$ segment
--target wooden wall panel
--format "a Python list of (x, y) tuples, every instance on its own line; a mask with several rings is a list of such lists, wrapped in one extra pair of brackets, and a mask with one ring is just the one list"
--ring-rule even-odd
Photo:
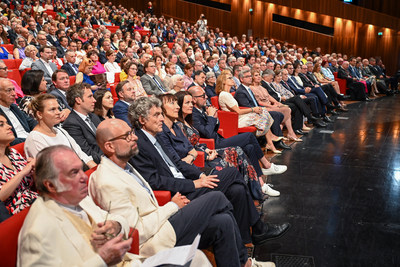
[[(247, 33), (251, 28), (254, 37), (262, 37), (274, 38), (282, 41), (286, 40), (299, 46), (306, 46), (310, 49), (314, 49), (319, 46), (324, 53), (333, 52), (339, 52), (349, 55), (359, 55), (363, 57), (376, 56), (382, 56), (388, 70), (391, 74), (400, 68), (400, 19), (370, 10), (352, 5), (345, 4), (337, 0), (326, 0), (322, 1), (308, 0), (213, 0), (223, 3), (231, 4), (231, 12), (223, 11), (216, 9), (177, 0), (156, 0), (152, 2), (155, 7), (155, 12), (158, 16), (163, 15), (182, 21), (195, 23), (201, 13), (205, 14), (208, 20), (208, 25), (212, 28), (218, 27), (224, 32), (239, 36)], [(277, 23), (272, 22), (272, 13), (274, 13), (334, 28), (334, 37), (329, 36)], [(133, 7), (137, 10), (144, 10), (147, 6), (147, 1), (115, 0), (114, 3), (120, 3), (127, 7)], [(380, 9), (396, 8), (400, 1), (387, 3)], [(384, 1), (366, 0), (365, 4), (367, 8), (376, 8), (375, 3)], [(377, 31), (381, 31), (385, 34), (378, 38)], [(250, 7), (254, 10), (250, 15), (249, 11)]]

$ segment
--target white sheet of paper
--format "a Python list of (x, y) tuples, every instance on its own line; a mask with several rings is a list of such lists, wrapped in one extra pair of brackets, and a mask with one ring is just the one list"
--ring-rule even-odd
[(160, 252), (153, 256), (147, 259), (143, 262), (142, 267), (152, 267), (164, 264), (183, 265), (192, 260), (198, 247), (200, 236), (198, 234), (193, 243), (190, 245), (176, 247)]

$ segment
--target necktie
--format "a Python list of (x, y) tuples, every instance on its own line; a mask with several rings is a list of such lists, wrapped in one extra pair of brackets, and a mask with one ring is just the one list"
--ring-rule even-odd
[(313, 87), (314, 85), (314, 83), (308, 78), (306, 74), (303, 74), (308, 81), (310, 82)]
[(154, 145), (156, 146), (159, 152), (160, 152), (162, 157), (169, 167), (174, 167), (176, 169), (175, 165), (173, 163), (165, 153), (158, 141), (156, 141)]
[(76, 64), (71, 64), (73, 69), (74, 69), (76, 75), (78, 72), (78, 70), (76, 66), (74, 65)]
[(155, 82), (156, 84), (162, 92), (166, 92), (162, 86), (160, 85), (154, 75), (152, 78)]
[(258, 107), (259, 106), (255, 98), (253, 93), (252, 93), (251, 89), (248, 89), (248, 91), (252, 99), (255, 106)]
[(96, 133), (96, 128), (94, 124), (91, 120), (89, 116), (87, 116), (85, 120), (89, 125), (93, 132)]
[(291, 78), (293, 82), (297, 89), (300, 89), (299, 85), (298, 85), (296, 80), (293, 76), (289, 77)]

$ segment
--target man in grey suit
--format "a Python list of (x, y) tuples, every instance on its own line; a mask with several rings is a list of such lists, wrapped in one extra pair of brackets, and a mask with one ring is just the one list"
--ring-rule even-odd
[(165, 87), (161, 80), (159, 76), (155, 74), (156, 69), (155, 62), (154, 60), (147, 60), (144, 64), (144, 69), (145, 73), (141, 78), (140, 80), (147, 94), (152, 95), (156, 95), (156, 96), (167, 92), (168, 91)]
[(33, 62), (31, 66), (32, 70), (40, 70), (44, 71), (44, 79), (46, 80), (47, 84), (47, 88), (49, 88), (52, 83), (52, 77), (53, 73), (57, 70), (57, 66), (53, 63), (49, 61), (53, 54), (53, 53), (50, 47), (46, 45), (47, 46), (41, 46), (39, 50), (40, 55), (40, 59)]
[(63, 69), (59, 69), (61, 70), (57, 70), (53, 73), (52, 77), (53, 87), (52, 85), (53, 90), (49, 93), (56, 97), (60, 108), (62, 110), (60, 116), (61, 121), (63, 121), (67, 118), (70, 113), (72, 108), (69, 105), (66, 98), (66, 92), (67, 92), (70, 85), (70, 81), (68, 73)]
[(67, 119), (63, 122), (63, 127), (70, 135), (87, 155), (92, 156), (94, 161), (98, 164), (100, 163), (103, 153), (97, 143), (96, 136), (97, 127), (101, 122), (98, 116), (92, 113), (94, 110), (95, 101), (90, 85), (86, 83), (78, 83), (73, 85), (68, 89), (66, 97), (69, 106), (73, 108)]

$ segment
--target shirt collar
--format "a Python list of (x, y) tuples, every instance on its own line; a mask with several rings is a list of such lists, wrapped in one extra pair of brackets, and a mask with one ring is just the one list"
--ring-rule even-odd
[(10, 107), (6, 107), (0, 104), (1, 109), (5, 112), (6, 112), (10, 111)]
[(89, 118), (89, 115), (85, 115), (75, 110), (74, 110), (79, 116), (84, 122), (88, 116)]
[(146, 131), (147, 130), (142, 129), (143, 132), (154, 146), (157, 141), (157, 139), (152, 135)]

